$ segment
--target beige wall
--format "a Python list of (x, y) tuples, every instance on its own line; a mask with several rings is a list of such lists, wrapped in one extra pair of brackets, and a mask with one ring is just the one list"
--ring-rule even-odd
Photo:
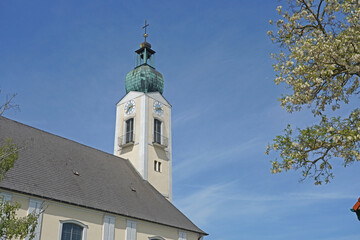
[[(150, 98), (149, 100), (148, 113), (149, 111), (148, 121), (149, 125), (148, 132), (148, 162), (149, 160), (148, 169), (148, 181), (161, 193), (165, 196), (169, 198), (169, 178), (171, 177), (171, 173), (169, 170), (169, 163), (171, 156), (169, 156), (168, 148), (153, 144), (154, 132), (154, 119), (159, 119), (162, 123), (162, 135), (167, 138), (170, 130), (168, 121), (169, 117), (168, 115), (169, 113), (170, 107), (164, 104), (164, 111), (163, 116), (159, 116), (153, 112), (153, 107), (154, 99)], [(161, 173), (154, 170), (154, 160), (161, 162)]]
[[(115, 240), (124, 240), (126, 235), (126, 221), (131, 220), (136, 222), (137, 240), (146, 240), (150, 237), (156, 236), (160, 236), (168, 240), (178, 240), (179, 234), (179, 229), (136, 219), (133, 219), (118, 215), (113, 215), (94, 210), (48, 200), (45, 200), (43, 205), (44, 210), (43, 215), (41, 231), (41, 240), (59, 240), (60, 221), (69, 220), (76, 220), (87, 226), (87, 236), (85, 240), (102, 240), (104, 216), (109, 215), (115, 217)], [(21, 208), (18, 212), (19, 217), (27, 215), (29, 204), (30, 198), (38, 200), (43, 200), (39, 198), (34, 198), (26, 195), (5, 191), (1, 191), (12, 194), (12, 202), (16, 201), (21, 204)], [(199, 234), (187, 231), (186, 230), (187, 240), (196, 240), (199, 238)]]

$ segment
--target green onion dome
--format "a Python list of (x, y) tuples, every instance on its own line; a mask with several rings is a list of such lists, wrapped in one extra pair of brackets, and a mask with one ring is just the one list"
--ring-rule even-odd
[(155, 69), (155, 68), (147, 64), (143, 64), (139, 66), (138, 66), (127, 74), (126, 76), (125, 85), (126, 89), (126, 93), (129, 93), (130, 91), (147, 92), (158, 92), (162, 94), (164, 89), (164, 80), (162, 74), (156, 70)]

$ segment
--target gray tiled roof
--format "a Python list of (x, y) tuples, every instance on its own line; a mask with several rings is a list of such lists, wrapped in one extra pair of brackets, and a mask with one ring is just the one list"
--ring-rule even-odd
[[(5, 118), (0, 117), (0, 143), (10, 137), (21, 149), (18, 160), (0, 184), (0, 188), (11, 190), (44, 198), (107, 212), (149, 221), (199, 233), (206, 234), (194, 224), (146, 181), (142, 179), (129, 161), (78, 143)], [(79, 176), (73, 173), (78, 172)]]

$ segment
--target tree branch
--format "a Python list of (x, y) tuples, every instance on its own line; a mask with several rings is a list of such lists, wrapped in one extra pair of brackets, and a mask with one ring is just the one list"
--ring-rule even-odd
[[(11, 97), (6, 96), (6, 100), (4, 104), (0, 105), (0, 116), (2, 116), (2, 115), (6, 110), (13, 109), (18, 109), (19, 107), (19, 105), (18, 104), (14, 104), (13, 101), (17, 94), (14, 94), (10, 96)], [(0, 92), (1, 94), (1, 89)]]
[(305, 0), (301, 0), (301, 1), (305, 6), (307, 10), (311, 13), (316, 20), (320, 29), (323, 33), (326, 37), (327, 35), (327, 34), (323, 26), (322, 27), (322, 23), (318, 17), (312, 10), (308, 5)]

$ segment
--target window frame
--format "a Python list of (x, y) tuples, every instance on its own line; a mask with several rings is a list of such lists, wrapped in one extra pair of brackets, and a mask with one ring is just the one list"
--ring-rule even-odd
[[(104, 215), (104, 219), (102, 236), (102, 240), (114, 240), (115, 238), (115, 224), (116, 218), (113, 216), (108, 215)], [(106, 233), (110, 234), (106, 236), (105, 234), (106, 228), (105, 230), (106, 225), (106, 219), (110, 220), (109, 221), (107, 224), (108, 224), (108, 232)]]
[(179, 236), (178, 240), (187, 240), (187, 236), (186, 232), (179, 230)]
[(154, 160), (154, 171), (157, 172), (161, 173), (162, 171), (161, 172), (161, 167), (162, 163), (160, 161), (156, 160)]
[(63, 224), (68, 223), (74, 224), (82, 227), (83, 228), (82, 235), (82, 240), (86, 240), (88, 226), (76, 220), (60, 220), (60, 224), (59, 231), (58, 240), (61, 240), (63, 227)]
[[(129, 218), (126, 222), (125, 239), (126, 240), (136, 240), (137, 238), (137, 222), (133, 220), (129, 220)], [(131, 237), (133, 236), (131, 236), (134, 232), (134, 238)]]
[[(11, 203), (12, 199), (12, 194), (5, 192), (0, 192), (0, 198), (4, 199), (1, 201)], [(3, 217), (5, 213), (2, 213), (2, 215)], [(0, 240), (2, 240), (2, 238), (0, 238)]]
[[(27, 214), (29, 215), (30, 214), (34, 212), (37, 214), (39, 214), (37, 221), (37, 225), (34, 232), (35, 236), (35, 237), (32, 239), (37, 240), (41, 239), (42, 223), (43, 213), (43, 207), (44, 201), (30, 198), (29, 201), (29, 205)], [(28, 236), (24, 239), (28, 240), (29, 238), (29, 236)], [(33, 208), (32, 210), (30, 209)]]
[(157, 165), (158, 161), (156, 160), (154, 160), (154, 171), (158, 172), (157, 171)]
[[(135, 119), (134, 117), (130, 117), (126, 119), (124, 119), (124, 134), (123, 134), (125, 137), (123, 144), (133, 143), (135, 142), (134, 135), (135, 129), (134, 122), (135, 124)], [(128, 130), (127, 132), (128, 122), (132, 121), (131, 127), (133, 128), (128, 132)], [(129, 133), (131, 133), (131, 135), (129, 135), (130, 136), (128, 140), (128, 134)]]
[(157, 171), (158, 170), (157, 172), (161, 173), (162, 172), (161, 169), (161, 165), (162, 165), (160, 161), (158, 161)]
[(12, 198), (12, 194), (5, 192), (0, 192), (0, 198), (3, 198), (4, 201), (11, 202)]
[[(153, 129), (153, 143), (160, 144), (161, 146), (162, 142), (163, 126), (163, 121), (157, 118), (154, 118), (153, 124), (154, 122)], [(157, 126), (156, 122), (159, 122), (160, 126), (159, 124), (159, 130), (157, 133), (156, 129), (157, 131)], [(156, 138), (158, 137), (159, 139)]]

